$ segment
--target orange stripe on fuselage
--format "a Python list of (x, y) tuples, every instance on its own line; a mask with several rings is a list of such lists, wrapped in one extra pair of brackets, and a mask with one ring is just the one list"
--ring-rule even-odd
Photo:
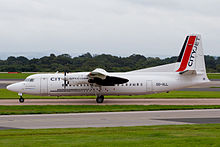
[(184, 71), (186, 68), (191, 54), (192, 50), (196, 37), (197, 36), (190, 36), (185, 50), (183, 58), (181, 62), (181, 64), (179, 68), (176, 72)]

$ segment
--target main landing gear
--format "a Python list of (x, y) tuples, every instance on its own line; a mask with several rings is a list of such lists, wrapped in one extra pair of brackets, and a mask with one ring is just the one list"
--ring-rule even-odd
[(22, 93), (18, 93), (19, 97), (20, 95), (19, 102), (22, 103), (24, 102), (24, 98), (22, 97)]
[(96, 102), (99, 103), (103, 103), (104, 99), (104, 96), (102, 95), (98, 96), (97, 95)]

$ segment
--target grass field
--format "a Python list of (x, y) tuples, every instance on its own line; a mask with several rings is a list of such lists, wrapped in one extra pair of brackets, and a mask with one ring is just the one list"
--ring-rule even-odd
[[(24, 79), (28, 76), (34, 74), (36, 73), (20, 73), (16, 74), (12, 73), (8, 74), (9, 73), (0, 73), (0, 79)], [(220, 79), (220, 74), (219, 73), (215, 74), (217, 73), (209, 73), (207, 74), (209, 79)]]
[(11, 74), (7, 73), (0, 73), (0, 79), (24, 79), (28, 76), (34, 74), (32, 73), (9, 73)]
[(47, 114), (66, 113), (78, 113), (97, 112), (114, 112), (133, 111), (149, 111), (168, 110), (183, 110), (202, 109), (220, 109), (220, 105), (200, 105), (190, 106), (184, 105), (180, 106), (170, 105), (150, 105), (146, 106), (142, 105), (48, 105), (44, 106), (30, 105), (22, 105), (20, 106), (0, 106), (0, 115), (25, 114)]
[[(220, 91), (182, 91), (172, 91), (168, 93), (162, 93), (147, 95), (143, 95), (125, 96), (105, 96), (105, 98), (112, 98), (110, 99), (119, 98), (126, 98), (130, 99), (137, 98), (143, 99), (141, 98), (220, 98)], [(5, 89), (0, 89), (0, 99), (16, 99), (19, 97), (17, 93), (9, 91)], [(62, 99), (78, 99), (89, 98), (94, 99), (97, 97), (93, 96), (63, 96), (58, 98)], [(24, 95), (24, 98), (41, 99), (53, 99), (58, 97), (55, 96), (40, 96)]]
[(100, 128), (86, 128), (74, 129), (70, 128), (66, 129), (42, 129), (28, 130), (30, 129), (22, 130), (18, 129), (10, 130), (0, 130), (0, 146), (3, 147), (29, 147), (27, 146), (36, 147), (44, 146), (51, 147), (71, 146), (84, 147), (122, 147), (131, 147), (156, 146), (154, 147), (169, 146), (174, 147), (178, 146), (187, 147), (185, 146), (197, 147), (216, 146), (220, 146), (220, 124), (205, 124), (199, 125), (192, 125), (153, 126), (131, 127)]
[(208, 73), (207, 75), (209, 79), (220, 79), (220, 74), (218, 73)]

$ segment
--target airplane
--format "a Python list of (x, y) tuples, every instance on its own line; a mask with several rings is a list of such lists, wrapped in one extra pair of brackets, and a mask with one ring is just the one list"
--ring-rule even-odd
[(201, 36), (200, 34), (192, 34), (187, 36), (183, 44), (182, 48), (178, 57), (177, 62), (169, 64), (148, 68), (125, 72), (108, 72), (103, 69), (98, 68), (90, 72), (64, 73), (58, 73), (35, 74), (27, 77), (24, 81), (12, 84), (6, 87), (11, 91), (17, 92), (20, 97), (19, 102), (24, 102), (23, 94), (37, 95), (44, 96), (86, 96), (93, 95), (97, 96), (96, 101), (98, 103), (103, 103), (104, 99), (104, 95), (143, 95), (163, 92), (167, 92), (192, 86), (203, 84), (209, 82), (208, 77), (207, 79), (204, 57)]

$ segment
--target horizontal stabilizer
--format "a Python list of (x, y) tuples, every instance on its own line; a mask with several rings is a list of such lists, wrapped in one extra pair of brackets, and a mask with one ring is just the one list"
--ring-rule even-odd
[(181, 75), (196, 75), (196, 73), (197, 75), (196, 70), (186, 70), (178, 73)]
[(153, 67), (142, 69), (131, 71), (126, 73), (139, 73), (154, 72), (175, 72), (177, 67), (179, 66), (179, 63), (172, 63), (168, 64), (162, 65), (154, 67)]

